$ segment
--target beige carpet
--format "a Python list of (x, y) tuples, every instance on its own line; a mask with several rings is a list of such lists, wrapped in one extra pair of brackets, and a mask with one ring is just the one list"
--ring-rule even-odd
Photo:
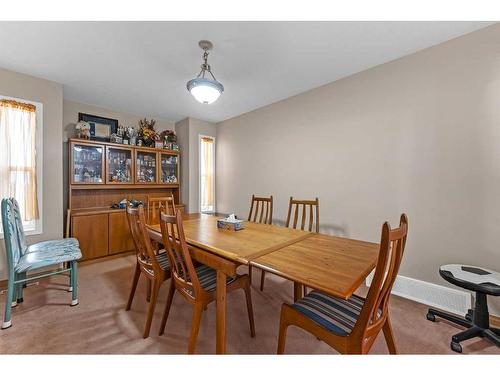
[[(105, 354), (153, 354), (186, 353), (191, 319), (191, 306), (176, 294), (164, 336), (158, 337), (158, 330), (168, 290), (168, 281), (162, 287), (149, 339), (142, 339), (146, 307), (144, 278), (140, 281), (131, 311), (124, 310), (129, 291), (135, 260), (133, 255), (80, 266), (79, 276), (79, 306), (69, 307), (71, 295), (65, 291), (68, 278), (64, 276), (56, 276), (25, 289), (24, 303), (13, 309), (13, 327), (0, 331), (0, 353), (18, 353)], [(265, 292), (258, 291), (259, 270), (255, 270), (252, 294), (256, 325), (256, 338), (250, 337), (243, 290), (228, 295), (227, 330), (227, 352), (242, 354), (273, 354), (276, 350), (280, 308), (282, 301), (292, 301), (292, 282), (267, 274)], [(390, 311), (397, 344), (401, 353), (454, 353), (448, 348), (451, 336), (461, 329), (443, 321), (433, 323), (426, 320), (426, 306), (394, 296), (391, 300)], [(286, 353), (335, 354), (334, 350), (307, 333), (292, 326), (288, 332)], [(203, 316), (197, 346), (197, 353), (215, 353), (215, 306), (213, 302)], [(482, 339), (473, 339), (463, 344), (464, 353), (485, 353), (500, 354), (499, 348)], [(384, 354), (388, 353), (382, 333), (370, 353)], [(3, 318), (5, 299), (5, 293), (0, 298), (0, 310)]]

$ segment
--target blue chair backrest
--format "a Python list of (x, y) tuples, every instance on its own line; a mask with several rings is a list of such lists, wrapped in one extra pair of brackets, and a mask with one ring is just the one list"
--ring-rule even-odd
[(23, 255), (27, 248), (22, 224), (22, 220), (18, 204), (15, 198), (6, 198), (2, 200), (1, 206), (2, 216), (2, 221), (8, 266), (10, 270), (16, 266), (21, 256)]

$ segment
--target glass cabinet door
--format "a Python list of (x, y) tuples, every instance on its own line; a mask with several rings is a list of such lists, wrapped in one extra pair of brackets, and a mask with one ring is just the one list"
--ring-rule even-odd
[(96, 145), (79, 143), (72, 144), (72, 183), (99, 184), (103, 184), (103, 155), (104, 147)]
[(157, 174), (156, 159), (157, 155), (156, 152), (138, 151), (136, 153), (136, 182), (141, 183), (156, 183), (156, 172)]
[(160, 171), (160, 183), (178, 183), (178, 155), (173, 155), (162, 153), (160, 153), (161, 170)]
[(106, 183), (117, 184), (126, 184), (133, 183), (132, 162), (132, 150), (124, 148), (112, 147), (107, 146), (107, 174)]

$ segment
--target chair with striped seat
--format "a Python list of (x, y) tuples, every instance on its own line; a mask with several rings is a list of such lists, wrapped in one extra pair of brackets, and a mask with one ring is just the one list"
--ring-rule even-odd
[(160, 287), (163, 282), (171, 277), (170, 265), (168, 255), (164, 250), (156, 253), (148, 234), (146, 226), (145, 214), (143, 204), (134, 209), (129, 203), (127, 206), (127, 216), (130, 229), (136, 249), (136, 265), (131, 290), (127, 304), (126, 311), (130, 310), (137, 286), (140, 275), (142, 274), (148, 279), (148, 294), (151, 293), (147, 315), (143, 336), (146, 339), (149, 335), (150, 329)]
[[(194, 306), (191, 331), (188, 347), (188, 354), (194, 353), (202, 314), (207, 305), (216, 299), (216, 270), (204, 264), (194, 265), (184, 235), (181, 211), (176, 211), (175, 216), (161, 213), (160, 220), (163, 242), (168, 254), (172, 270), (172, 279), (159, 334), (163, 335), (175, 292), (176, 290), (190, 303)], [(227, 293), (240, 289), (245, 292), (251, 337), (255, 337), (255, 332), (249, 275), (238, 275), (234, 277), (227, 277)]]
[(406, 242), (408, 226), (407, 216), (403, 213), (400, 220), (400, 227), (392, 230), (387, 222), (383, 224), (379, 255), (374, 277), (366, 298), (355, 295), (345, 300), (314, 290), (301, 299), (291, 305), (283, 304), (281, 312), (280, 328), (277, 354), (284, 354), (287, 327), (291, 325), (297, 326), (309, 332), (325, 342), (341, 353), (348, 354), (364, 354), (368, 353), (375, 339), (382, 329), (391, 354), (397, 354), (397, 350), (388, 313), (388, 304), (392, 287), (400, 266)]

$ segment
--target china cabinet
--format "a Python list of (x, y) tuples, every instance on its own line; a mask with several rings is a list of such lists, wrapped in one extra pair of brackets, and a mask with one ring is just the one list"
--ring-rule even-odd
[(167, 150), (78, 139), (69, 139), (69, 171), (70, 175), (68, 200), (70, 212), (70, 234), (79, 240), (84, 260), (107, 256), (134, 250), (134, 245), (129, 229), (125, 209), (111, 207), (124, 199), (141, 201), (147, 204), (148, 198), (161, 197), (173, 195), (177, 207), (182, 210), (180, 191), (180, 152)]

